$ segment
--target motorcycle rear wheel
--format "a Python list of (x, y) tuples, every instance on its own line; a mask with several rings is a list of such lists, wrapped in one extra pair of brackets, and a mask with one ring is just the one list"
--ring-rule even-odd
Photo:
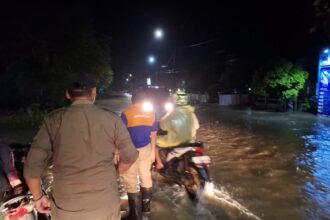
[(183, 181), (183, 184), (187, 192), (190, 199), (194, 202), (198, 202), (199, 198), (198, 197), (198, 193), (203, 189), (205, 181), (200, 178), (198, 171), (194, 168), (190, 166), (189, 166), (187, 170), (188, 172), (185, 173)]

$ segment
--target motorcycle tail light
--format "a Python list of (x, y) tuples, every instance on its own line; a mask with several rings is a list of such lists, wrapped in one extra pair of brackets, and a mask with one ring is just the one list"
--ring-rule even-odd
[(195, 152), (195, 155), (199, 156), (200, 154), (201, 156), (204, 152), (204, 148), (197, 148)]
[(23, 207), (19, 207), (18, 209), (13, 210), (9, 210), (9, 217), (12, 218), (19, 218), (23, 216), (29, 212), (26, 211), (28, 210)]

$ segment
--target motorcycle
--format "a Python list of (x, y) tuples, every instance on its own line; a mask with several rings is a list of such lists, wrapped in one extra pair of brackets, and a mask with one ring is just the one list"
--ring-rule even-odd
[[(198, 201), (198, 193), (204, 189), (206, 183), (211, 181), (208, 169), (208, 167), (211, 162), (211, 160), (209, 156), (203, 154), (204, 152), (204, 147), (203, 143), (199, 142), (193, 143), (184, 143), (177, 146), (163, 148), (159, 147), (160, 156), (163, 164), (164, 164), (164, 168), (159, 171), (159, 174), (165, 178), (165, 182), (171, 183), (175, 183), (181, 186), (184, 186), (189, 196), (192, 201)], [(155, 102), (155, 98), (151, 98), (147, 96), (145, 101), (142, 105), (143, 110), (147, 112), (155, 111), (156, 113), (161, 109), (159, 103), (155, 105), (159, 108), (154, 109)], [(165, 110), (166, 114), (172, 111), (175, 105), (167, 98), (163, 104), (163, 110)], [(159, 127), (157, 135), (165, 135), (167, 132), (160, 129)]]
[(11, 219), (20, 220), (37, 220), (37, 213), (34, 207), (34, 203), (32, 199), (32, 195), (25, 194), (27, 195), (20, 195), (13, 198), (3, 203), (0, 208), (1, 215), (5, 216), (4, 217), (4, 220), (13, 220)]
[(200, 141), (195, 143), (187, 143), (179, 145), (174, 147), (166, 148), (160, 148), (160, 156), (162, 161), (165, 167), (159, 171), (160, 175), (166, 178), (170, 182), (175, 183), (181, 186), (184, 186), (189, 197), (193, 201), (198, 201), (198, 193), (203, 190), (206, 183), (211, 181), (208, 169), (208, 167), (211, 162), (211, 160), (209, 156), (203, 154), (204, 152), (204, 145)]
[[(24, 166), (24, 162), (28, 152), (30, 148), (30, 144), (25, 144), (13, 143), (9, 145), (14, 155), (14, 159), (15, 167), (23, 185), (23, 194), (13, 197), (4, 203), (0, 208), (0, 213), (6, 216), (5, 220), (12, 220), (10, 219), (20, 220), (20, 218), (26, 220), (48, 220), (52, 218), (47, 215), (39, 213), (34, 209), (34, 205), (32, 197), (24, 180), (23, 174)], [(50, 198), (52, 194), (52, 189), (53, 177), (52, 170), (53, 166), (50, 162), (48, 166), (44, 172), (42, 176), (42, 185), (41, 187), (44, 194)], [(121, 214), (124, 218), (128, 213), (128, 206), (127, 195), (124, 189), (123, 182), (122, 178), (119, 178), (118, 181), (119, 190), (121, 201)], [(26, 206), (30, 207), (28, 212), (24, 211)]]
[[(20, 220), (49, 220), (50, 216), (43, 214), (37, 212), (35, 208), (32, 195), (29, 191), (23, 176), (24, 165), (24, 161), (30, 148), (29, 144), (24, 145), (16, 143), (13, 143), (9, 145), (13, 153), (14, 161), (14, 165), (20, 179), (22, 183), (22, 193), (18, 195), (11, 195), (9, 199), (8, 199), (1, 205), (0, 210), (1, 215), (3, 215), (5, 220), (13, 220), (11, 219)], [(42, 180), (42, 189), (44, 193), (49, 195), (51, 188), (51, 181), (47, 171)]]

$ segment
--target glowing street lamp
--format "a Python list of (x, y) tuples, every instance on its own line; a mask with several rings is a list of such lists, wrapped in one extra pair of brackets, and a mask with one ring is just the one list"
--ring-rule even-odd
[(156, 58), (152, 55), (148, 56), (147, 60), (149, 64), (154, 64), (156, 62)]
[(155, 39), (160, 40), (163, 38), (164, 34), (163, 30), (159, 28), (158, 28), (154, 30), (154, 35)]

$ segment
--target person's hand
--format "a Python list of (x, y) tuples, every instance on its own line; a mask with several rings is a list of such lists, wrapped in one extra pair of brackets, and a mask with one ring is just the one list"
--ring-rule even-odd
[(33, 202), (35, 202), (35, 206), (37, 210), (39, 213), (50, 214), (50, 202), (48, 198), (46, 196), (42, 196), (41, 198), (35, 201)]
[(22, 183), (19, 179), (15, 179), (11, 181), (10, 180), (10, 184), (12, 188), (15, 188), (17, 186), (22, 184)]
[(120, 160), (120, 156), (118, 151), (117, 149), (114, 153), (114, 164), (117, 165), (118, 164)]
[(164, 168), (164, 164), (160, 161), (156, 161), (156, 169), (159, 170), (163, 169)]
[(23, 192), (23, 188), (22, 183), (19, 179), (15, 179), (11, 181), (10, 180), (10, 184), (12, 188), (15, 195), (18, 195), (22, 193)]

